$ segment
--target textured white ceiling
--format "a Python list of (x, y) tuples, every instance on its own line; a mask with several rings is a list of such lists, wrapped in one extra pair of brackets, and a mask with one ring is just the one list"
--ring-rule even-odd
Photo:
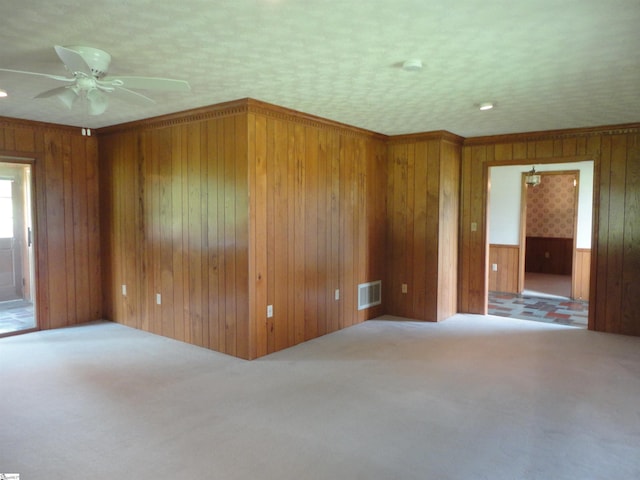
[[(640, 0), (368, 0), (99, 0), (0, 0), (0, 67), (65, 75), (65, 71), (52, 46), (81, 44), (104, 49), (113, 56), (109, 74), (171, 77), (190, 81), (192, 93), (141, 92), (157, 100), (157, 105), (142, 107), (112, 100), (107, 113), (93, 118), (77, 107), (70, 112), (55, 98), (33, 100), (38, 93), (61, 85), (47, 78), (0, 72), (0, 85), (10, 96), (0, 100), (0, 116), (96, 128), (241, 98), (249, 97), (385, 134), (413, 133), (444, 129), (463, 136), (467, 136), (640, 122)], [(406, 72), (398, 66), (411, 57), (424, 61), (422, 72)], [(497, 102), (497, 109), (482, 113), (473, 105), (486, 101)]]

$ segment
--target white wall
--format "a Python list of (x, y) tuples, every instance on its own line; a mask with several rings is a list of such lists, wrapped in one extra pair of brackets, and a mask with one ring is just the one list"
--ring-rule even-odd
[(592, 212), (593, 184), (593, 161), (585, 161), (581, 162), (549, 164), (490, 167), (489, 172), (489, 242), (493, 244), (518, 245), (520, 229), (521, 177), (522, 172), (528, 172), (534, 165), (537, 172), (568, 170), (579, 170), (578, 225), (576, 243), (577, 248), (591, 248)]

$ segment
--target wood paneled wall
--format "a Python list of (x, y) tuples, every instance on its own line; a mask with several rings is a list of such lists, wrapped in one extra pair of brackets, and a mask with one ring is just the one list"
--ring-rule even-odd
[[(489, 247), (489, 284), (488, 289), (491, 291), (511, 293), (519, 293), (518, 281), (519, 271), (520, 249), (518, 245), (511, 245), (491, 244)], [(493, 271), (492, 267), (493, 263), (497, 265), (497, 271)]]
[[(100, 138), (102, 174), (102, 211), (105, 245), (105, 313), (115, 321), (244, 358), (255, 358), (384, 313), (382, 306), (364, 311), (357, 311), (357, 283), (384, 278), (384, 247), (385, 145), (379, 136), (251, 100), (245, 100), (101, 131)], [(274, 316), (267, 319), (267, 305), (273, 305)], [(334, 289), (340, 289), (340, 300), (334, 300)], [(160, 306), (155, 303), (158, 292), (163, 300)], [(127, 285), (127, 296), (122, 295), (122, 284)]]
[(595, 233), (593, 237), (590, 294), (590, 328), (600, 331), (640, 335), (640, 297), (637, 293), (640, 277), (640, 124), (621, 126), (475, 138), (465, 140), (462, 156), (462, 165), (460, 241), (460, 284), (459, 307), (460, 312), (486, 313), (487, 275), (487, 230), (486, 221), (487, 169), (489, 165), (567, 162), (581, 160), (594, 160), (595, 187), (594, 191)]
[(4, 118), (0, 118), (0, 156), (9, 158), (0, 160), (32, 163), (33, 167), (35, 212), (36, 296), (38, 327), (45, 330), (100, 319), (102, 315), (101, 286), (101, 265), (99, 209), (98, 154), (96, 137), (82, 137), (80, 129)]
[(561, 275), (572, 275), (573, 268), (574, 246), (574, 238), (534, 237), (526, 236), (525, 246), (525, 272), (552, 274)]
[(575, 259), (573, 267), (572, 298), (587, 301), (589, 300), (590, 277), (591, 267), (591, 249), (576, 249), (575, 255)]
[[(251, 101), (248, 118), (249, 158), (249, 181), (252, 194), (250, 236), (252, 240), (250, 266), (251, 310), (255, 323), (255, 349), (252, 356), (261, 356), (369, 319), (384, 314), (384, 305), (360, 311), (357, 307), (357, 284), (384, 279), (386, 158), (385, 143), (380, 136)], [(273, 305), (273, 317), (266, 318), (267, 305)], [(383, 300), (387, 294), (386, 282), (383, 281)], [(335, 299), (335, 290), (339, 290), (339, 300)]]
[[(461, 138), (442, 132), (430, 134), (392, 137), (389, 142), (388, 151), (389, 168), (387, 191), (387, 249), (388, 291), (387, 313), (420, 320), (441, 321), (457, 312), (457, 269), (460, 156)], [(407, 293), (402, 292), (402, 284), (407, 284)]]
[[(107, 130), (100, 135), (102, 211), (104, 234), (104, 269), (105, 315), (116, 322), (244, 358), (249, 358), (248, 224), (249, 202), (247, 159), (247, 115), (233, 106), (212, 110), (208, 119), (193, 114), (184, 121), (166, 120), (142, 124), (125, 129)], [(126, 284), (126, 296), (121, 286)]]

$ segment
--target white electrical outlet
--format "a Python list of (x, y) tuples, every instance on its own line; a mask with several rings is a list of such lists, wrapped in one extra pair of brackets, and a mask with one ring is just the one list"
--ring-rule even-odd
[(273, 305), (268, 305), (267, 308), (267, 318), (272, 318), (273, 316)]
[(125, 296), (127, 295), (127, 288), (125, 284), (122, 284), (122, 295)]
[(162, 294), (158, 293), (156, 295), (156, 301), (157, 305), (161, 305), (161, 295)]
[(493, 263), (492, 266), (492, 271), (497, 272), (498, 270), (498, 265), (495, 263)]
[(334, 299), (337, 300), (341, 299), (340, 298), (340, 293), (339, 289), (335, 289), (334, 295)]
[(408, 285), (403, 283), (401, 287), (403, 295), (404, 293), (405, 295), (408, 291)]

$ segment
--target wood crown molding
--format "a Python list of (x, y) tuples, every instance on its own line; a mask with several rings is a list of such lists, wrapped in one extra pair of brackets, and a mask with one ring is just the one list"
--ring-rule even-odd
[(29, 128), (35, 130), (53, 130), (76, 134), (81, 136), (81, 128), (78, 127), (29, 120), (6, 117), (0, 117), (0, 128)]
[(389, 137), (379, 133), (313, 115), (250, 98), (246, 98), (248, 109), (250, 113), (258, 114), (288, 121), (312, 127), (335, 130), (345, 135), (352, 136), (357, 136), (377, 139), (383, 141), (387, 141)]
[(366, 137), (386, 141), (388, 137), (381, 134), (294, 110), (249, 98), (245, 98), (232, 101), (151, 118), (103, 128), (97, 130), (97, 135), (105, 135), (149, 129), (156, 129), (209, 120), (210, 119), (251, 113), (280, 119), (312, 127), (336, 130), (345, 135)]
[(640, 133), (640, 123), (626, 124), (569, 129), (531, 132), (475, 137), (471, 137), (464, 139), (464, 146), (486, 145), (488, 144), (511, 143), (563, 139), (571, 137), (584, 137), (602, 135), (616, 135), (634, 133)]
[(388, 144), (392, 145), (410, 143), (414, 143), (422, 141), (431, 141), (433, 140), (446, 142), (461, 146), (465, 139), (462, 137), (445, 130), (419, 133), (396, 135), (388, 137)]
[(193, 109), (126, 123), (102, 128), (96, 130), (97, 135), (105, 135), (143, 130), (164, 128), (179, 125), (187, 124), (217, 118), (242, 114), (248, 111), (247, 99), (242, 99)]

